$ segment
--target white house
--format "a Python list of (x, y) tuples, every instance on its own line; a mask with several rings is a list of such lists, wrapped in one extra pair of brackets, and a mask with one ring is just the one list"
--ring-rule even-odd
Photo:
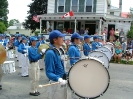
[[(100, 36), (102, 30), (106, 27), (108, 28), (108, 32), (113, 26), (114, 29), (118, 29), (119, 30), (123, 28), (123, 29), (125, 32), (126, 33), (130, 28), (131, 23), (131, 19), (123, 18), (119, 15), (121, 15), (122, 4), (122, 0), (118, 0), (120, 1), (119, 5), (120, 4), (119, 8), (118, 8), (111, 6), (111, 0), (48, 0), (47, 5), (47, 14), (39, 15), (38, 16), (40, 19), (40, 26), (42, 20), (46, 20), (47, 22), (47, 28), (51, 27), (52, 30), (55, 29), (63, 30), (65, 27), (66, 31), (69, 27), (70, 28), (74, 31), (75, 26), (76, 24), (76, 28), (79, 30), (82, 28), (89, 28), (89, 32), (93, 35), (96, 32), (100, 33), (99, 34)], [(62, 19), (62, 16), (69, 11), (73, 11), (74, 12), (74, 16), (73, 17), (69, 17)], [(75, 21), (76, 19), (76, 23)]]

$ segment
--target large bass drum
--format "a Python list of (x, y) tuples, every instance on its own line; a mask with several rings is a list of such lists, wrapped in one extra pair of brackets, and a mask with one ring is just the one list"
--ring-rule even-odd
[(109, 68), (109, 60), (105, 53), (104, 53), (100, 51), (93, 51), (89, 53), (89, 57), (92, 57), (97, 58), (101, 61), (102, 61), (105, 67), (108, 68)]
[(92, 98), (90, 99), (98, 97), (104, 93), (105, 93), (109, 85), (110, 79), (110, 77), (107, 69), (103, 66), (102, 62), (99, 62), (101, 61), (95, 58), (91, 58), (89, 59), (84, 59), (80, 60), (73, 65), (69, 71), (68, 76), (68, 83), (72, 91), (74, 91), (75, 94), (83, 98)]
[(112, 54), (112, 57), (114, 55), (115, 51), (114, 45), (112, 43), (108, 43), (103, 46), (110, 48), (109, 49), (111, 50)]
[(96, 51), (100, 51), (104, 53), (105, 53), (109, 60), (110, 61), (112, 57), (112, 53), (110, 49), (107, 47), (98, 47), (100, 48), (96, 49)]

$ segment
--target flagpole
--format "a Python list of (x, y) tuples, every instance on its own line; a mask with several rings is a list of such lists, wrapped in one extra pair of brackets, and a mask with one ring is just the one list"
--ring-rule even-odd
[(76, 31), (76, 17), (75, 19), (75, 33)]
[(42, 23), (42, 19), (40, 17), (40, 33), (41, 35), (41, 31)]

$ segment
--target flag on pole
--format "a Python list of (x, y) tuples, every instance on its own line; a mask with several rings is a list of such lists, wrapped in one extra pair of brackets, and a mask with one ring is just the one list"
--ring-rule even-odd
[(62, 19), (66, 17), (70, 17), (74, 16), (74, 15), (73, 11), (71, 11), (67, 13), (62, 16)]
[(38, 19), (37, 15), (34, 15), (32, 19), (36, 22), (39, 22), (39, 17)]

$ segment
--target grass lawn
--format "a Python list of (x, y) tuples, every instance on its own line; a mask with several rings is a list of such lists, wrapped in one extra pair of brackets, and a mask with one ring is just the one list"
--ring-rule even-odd
[[(133, 65), (133, 61), (129, 61), (127, 64), (125, 60), (121, 60), (120, 63), (121, 64), (126, 64)], [(110, 63), (114, 63), (118, 64), (118, 62), (114, 62), (114, 60), (111, 60)]]

